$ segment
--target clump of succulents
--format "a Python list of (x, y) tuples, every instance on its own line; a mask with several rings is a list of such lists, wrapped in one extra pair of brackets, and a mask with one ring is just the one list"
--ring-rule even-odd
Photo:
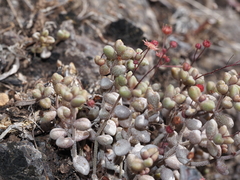
[[(203, 49), (199, 43), (195, 46), (197, 51), (191, 63), (186, 62), (179, 66), (172, 66), (171, 70), (172, 76), (179, 86), (169, 84), (162, 93), (160, 84), (152, 84), (145, 78), (149, 73), (157, 68), (170, 63), (170, 59), (167, 55), (169, 49), (177, 47), (177, 43), (173, 40), (168, 47), (158, 48), (158, 41), (144, 42), (148, 49), (134, 49), (125, 45), (121, 40), (117, 40), (113, 46), (107, 45), (103, 48), (103, 55), (95, 57), (94, 61), (99, 67), (99, 72), (102, 77), (99, 83), (101, 95), (91, 95), (81, 87), (77, 79), (73, 65), (65, 66), (61, 65), (62, 74), (54, 73), (49, 86), (45, 86), (41, 83), (31, 92), (41, 107), (45, 110), (40, 120), (47, 121), (58, 120), (49, 137), (56, 141), (57, 147), (71, 149), (74, 169), (83, 175), (89, 175), (93, 179), (98, 179), (97, 166), (113, 171), (121, 178), (139, 180), (159, 179), (166, 180), (180, 179), (180, 166), (202, 166), (214, 163), (218, 172), (224, 175), (229, 174), (224, 161), (238, 155), (240, 151), (232, 153), (229, 147), (234, 144), (240, 148), (240, 134), (231, 135), (231, 130), (234, 125), (233, 119), (223, 112), (224, 110), (234, 108), (240, 112), (240, 79), (235, 69), (225, 73), (223, 79), (217, 82), (205, 81), (204, 76), (193, 64), (199, 57), (195, 56), (199, 52), (211, 46), (208, 40), (203, 41)], [(156, 51), (157, 62), (140, 80), (136, 76), (136, 71), (142, 66), (148, 65), (146, 55), (151, 50)], [(90, 161), (86, 159), (86, 155), (83, 147), (76, 148), (79, 141), (83, 141), (94, 144), (93, 152)], [(166, 35), (172, 34), (171, 26), (164, 26), (162, 32)], [(199, 157), (199, 153), (205, 154)]]
[(39, 56), (43, 59), (49, 58), (51, 56), (51, 52), (54, 47), (54, 46), (57, 42), (65, 40), (69, 38), (70, 37), (70, 33), (68, 31), (64, 30), (58, 30), (56, 40), (55, 39), (55, 38), (49, 35), (49, 31), (46, 29), (45, 29), (41, 32), (35, 32), (32, 36), (34, 45), (33, 46), (31, 49), (32, 53), (36, 53), (41, 55)]

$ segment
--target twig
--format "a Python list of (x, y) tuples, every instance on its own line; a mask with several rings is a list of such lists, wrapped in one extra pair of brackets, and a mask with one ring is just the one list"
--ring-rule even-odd
[[(173, 9), (174, 7), (171, 3), (170, 4), (168, 0), (159, 0), (160, 4), (161, 3), (169, 9)], [(152, 0), (152, 1), (153, 1), (154, 0)]]
[(156, 145), (164, 138), (166, 134), (165, 133), (161, 133), (154, 139), (153, 144)]
[(9, 76), (17, 72), (20, 66), (20, 62), (18, 57), (15, 58), (15, 63), (13, 64), (11, 69), (7, 72), (4, 73), (0, 75), (0, 81), (3, 80)]
[(33, 12), (34, 8), (29, 0), (24, 0), (25, 4), (30, 8), (31, 12), (32, 10)]
[(13, 104), (16, 106), (28, 106), (36, 103), (36, 99), (30, 99), (32, 100), (27, 100), (17, 101)]
[(44, 8), (46, 9), (40, 10), (44, 13), (45, 13), (46, 16), (52, 13), (51, 12), (51, 11), (59, 7), (64, 5), (69, 2), (69, 0), (65, 0), (62, 2), (57, 4), (57, 5), (50, 7)]
[(22, 29), (23, 27), (21, 23), (18, 15), (17, 16), (17, 12), (16, 12), (12, 3), (11, 0), (7, 0), (9, 6), (17, 21), (20, 28)]
[(82, 20), (84, 16), (85, 15), (86, 15), (88, 9), (88, 5), (89, 6), (87, 1), (86, 0), (82, 0), (82, 11), (77, 15), (77, 19), (80, 20)]
[(8, 127), (0, 136), (0, 142), (8, 133), (9, 132), (13, 129), (18, 129), (22, 127), (23, 127), (23, 123), (21, 122), (19, 123), (15, 123), (9, 126)]
[[(103, 37), (103, 35), (99, 29), (100, 28), (98, 28), (88, 20), (85, 20), (84, 23), (85, 23), (93, 29), (96, 33), (103, 43), (108, 44), (110, 44), (110, 42), (106, 39)], [(113, 45), (112, 43), (111, 45)]]
[(72, 158), (75, 158), (77, 155), (77, 146), (75, 138), (76, 140), (76, 129), (73, 125), (73, 124), (76, 119), (78, 110), (76, 108), (72, 108), (72, 113), (71, 122), (72, 138), (74, 142), (74, 143), (71, 149), (71, 154)]
[[(35, 139), (34, 134), (35, 127), (37, 127), (44, 133), (45, 132), (36, 122), (36, 113), (37, 112), (33, 113), (32, 105), (31, 107), (30, 105), (31, 113), (28, 118), (31, 122), (33, 122), (35, 126), (34, 127), (32, 131), (32, 138), (33, 136), (35, 146), (37, 147), (36, 143), (34, 137)], [(33, 116), (33, 119), (30, 117)]]
[(1, 30), (0, 33), (0, 34), (4, 34), (3, 33), (10, 30), (14, 28), (15, 26), (13, 22), (10, 22), (10, 26), (6, 28)]
[(164, 154), (164, 159), (166, 159), (171, 156), (175, 153), (178, 145), (182, 143), (182, 141), (183, 133), (186, 127), (186, 125), (184, 124), (178, 135), (177, 140), (177, 144), (175, 145)]

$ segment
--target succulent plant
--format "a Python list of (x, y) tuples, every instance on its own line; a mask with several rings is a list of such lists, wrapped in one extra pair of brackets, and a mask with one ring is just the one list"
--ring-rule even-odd
[[(169, 63), (168, 49), (158, 47), (158, 41), (144, 41), (148, 51), (139, 49), (135, 50), (125, 45), (121, 40), (117, 40), (113, 46), (107, 45), (103, 48), (103, 55), (94, 57), (94, 62), (98, 65), (101, 78), (99, 85), (100, 95), (88, 93), (77, 80), (75, 73), (54, 73), (48, 86), (39, 82), (31, 93), (44, 112), (39, 118), (40, 122), (56, 120), (53, 128), (50, 132), (50, 138), (56, 141), (57, 147), (70, 149), (75, 170), (85, 176), (97, 178), (97, 164), (118, 174), (120, 178), (139, 180), (152, 179), (172, 180), (177, 179), (182, 165), (188, 166), (202, 166), (215, 162), (217, 171), (224, 175), (228, 173), (224, 160), (234, 157), (224, 155), (230, 152), (228, 146), (233, 145), (240, 149), (240, 134), (231, 135), (234, 122), (232, 118), (225, 113), (224, 109), (234, 109), (240, 112), (240, 88), (239, 77), (235, 71), (225, 72), (223, 79), (216, 82), (204, 80), (204, 74), (200, 73), (197, 67), (193, 67), (196, 58), (190, 64), (186, 62), (179, 66), (171, 65), (171, 74), (178, 87), (171, 84), (165, 87), (158, 83), (154, 84), (146, 80), (147, 75), (157, 68)], [(148, 64), (146, 56), (150, 50), (156, 51), (158, 60), (157, 64), (147, 70), (140, 79), (136, 74), (140, 67)], [(33, 39), (51, 43), (54, 39), (48, 38), (48, 31), (41, 33), (34, 33)], [(81, 145), (86, 143), (94, 146), (90, 162), (86, 158), (85, 151)], [(171, 26), (165, 25), (162, 32), (167, 36), (172, 33)], [(65, 39), (70, 36), (67, 32), (59, 31), (58, 35), (60, 39)], [(208, 156), (192, 158), (197, 151), (203, 151)], [(203, 47), (207, 48), (212, 44), (208, 41), (203, 41)], [(60, 68), (70, 72), (73, 65)], [(176, 42), (171, 42), (169, 48), (173, 48), (177, 46)], [(196, 44), (196, 51), (201, 51), (201, 44)], [(240, 154), (239, 149), (236, 154)]]
[(51, 55), (51, 50), (53, 49), (54, 45), (60, 41), (62, 41), (67, 39), (70, 37), (70, 33), (66, 30), (58, 30), (57, 35), (57, 40), (53, 39), (55, 38), (49, 35), (49, 31), (46, 29), (45, 29), (40, 33), (41, 32), (37, 32), (33, 33), (32, 38), (34, 42), (34, 44), (32, 48), (31, 49), (32, 53), (37, 53), (41, 55), (39, 56), (43, 59), (49, 58)]

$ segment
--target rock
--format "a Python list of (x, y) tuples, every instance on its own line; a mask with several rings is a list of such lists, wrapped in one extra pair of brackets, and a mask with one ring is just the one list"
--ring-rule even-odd
[(44, 171), (44, 167), (48, 177), (50, 180), (54, 180), (54, 178), (47, 164), (45, 164), (42, 160), (42, 156), (41, 152), (34, 147), (30, 142), (26, 141), (21, 141), (23, 142), (1, 143), (0, 146), (0, 179), (7, 180), (41, 180), (46, 180), (46, 175)]

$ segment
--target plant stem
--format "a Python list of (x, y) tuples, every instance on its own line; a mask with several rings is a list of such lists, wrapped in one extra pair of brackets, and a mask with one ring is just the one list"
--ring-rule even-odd
[[(96, 137), (98, 137), (101, 133), (107, 124), (108, 119), (111, 119), (112, 115), (113, 112), (116, 106), (120, 100), (121, 98), (121, 96), (119, 95), (109, 114), (109, 117), (104, 120), (104, 122), (98, 130), (96, 134)], [(93, 164), (93, 174), (96, 174), (97, 168), (96, 170), (97, 164), (97, 159), (98, 147), (98, 143), (96, 139), (95, 138), (94, 145)]]
[(198, 79), (203, 76), (208, 76), (206, 75), (212, 74), (216, 72), (226, 68), (229, 67), (233, 66), (240, 65), (239, 62), (240, 64), (240, 60), (232, 64), (228, 65), (225, 66), (218, 69), (215, 69), (215, 70), (205, 74), (203, 74), (195, 78), (195, 80)]
[(156, 145), (165, 137), (166, 133), (162, 133), (160, 134), (154, 139), (153, 144)]
[(183, 135), (183, 133), (186, 127), (185, 124), (184, 124), (178, 135), (177, 140), (177, 144), (175, 145), (164, 154), (164, 159), (166, 159), (171, 156), (175, 153), (176, 153), (176, 149), (179, 144), (181, 143)]
[(204, 48), (197, 57), (196, 59), (197, 48), (194, 55), (194, 58), (191, 64), (191, 67), (194, 63), (195, 62), (196, 62), (203, 53), (204, 52), (206, 48), (204, 46)]
[(148, 48), (144, 55), (141, 59), (140, 61), (137, 65), (137, 66), (133, 71), (133, 76), (137, 70), (142, 62), (143, 60), (146, 56), (150, 49), (151, 48)]
[(76, 133), (76, 129), (73, 125), (74, 121), (76, 120), (76, 116), (78, 111), (76, 108), (72, 108), (72, 113), (71, 124), (72, 138), (74, 142), (74, 143), (71, 149), (71, 154), (72, 158), (73, 158), (77, 156), (77, 147), (75, 139)]
[(143, 80), (151, 71), (158, 67), (159, 64), (161, 59), (163, 58), (160, 58), (158, 62), (159, 63), (157, 63), (144, 75), (138, 82), (133, 89), (135, 89)]
[(197, 48), (194, 53), (194, 55), (193, 59), (191, 63), (191, 67), (193, 65), (196, 59), (196, 55), (198, 50)]

